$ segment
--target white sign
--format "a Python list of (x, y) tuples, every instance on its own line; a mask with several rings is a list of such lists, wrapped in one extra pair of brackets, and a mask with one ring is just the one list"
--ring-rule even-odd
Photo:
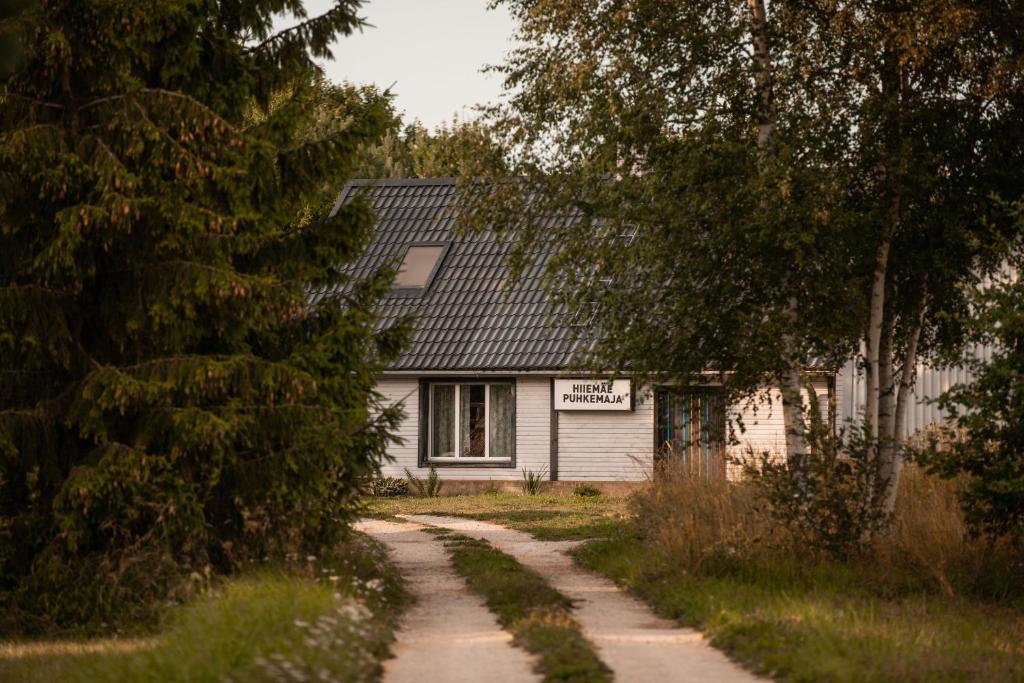
[(554, 410), (571, 411), (592, 411), (597, 410), (620, 411), (629, 411), (633, 409), (632, 400), (631, 381), (627, 379), (606, 380), (596, 379), (554, 379)]

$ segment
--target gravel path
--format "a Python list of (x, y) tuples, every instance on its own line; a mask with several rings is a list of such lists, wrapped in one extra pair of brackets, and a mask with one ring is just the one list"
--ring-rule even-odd
[(585, 635), (597, 647), (600, 658), (614, 671), (616, 683), (648, 683), (702, 682), (743, 683), (762, 680), (743, 669), (708, 644), (700, 633), (655, 616), (646, 605), (625, 593), (609, 580), (581, 569), (565, 553), (579, 542), (546, 542), (537, 540), (527, 534), (494, 524), (458, 518), (424, 515), (402, 516), (420, 524), (442, 527), (470, 536), (483, 539), (545, 577), (552, 586), (576, 602), (574, 614)]
[(461, 577), (456, 573), (442, 544), (417, 525), (365, 519), (356, 525), (357, 529), (385, 543), (416, 601), (403, 616), (393, 648), (394, 657), (384, 663), (383, 683), (455, 683), (484, 681), (499, 683), (533, 682), (541, 680), (533, 671), (534, 659), (524, 651), (512, 646), (510, 634), (503, 630), (480, 598), (470, 593)]

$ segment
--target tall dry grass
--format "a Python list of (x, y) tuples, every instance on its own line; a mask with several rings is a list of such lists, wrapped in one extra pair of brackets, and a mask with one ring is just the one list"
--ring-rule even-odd
[(952, 596), (956, 591), (949, 577), (950, 568), (954, 566), (962, 571), (968, 565), (980, 567), (979, 562), (986, 553), (985, 542), (969, 537), (968, 528), (960, 507), (959, 494), (963, 483), (959, 480), (946, 480), (928, 474), (916, 467), (907, 467), (901, 479), (894, 514), (890, 527), (872, 543), (872, 549), (876, 559), (886, 567), (897, 570), (904, 568), (916, 571), (933, 580), (942, 591)]
[(971, 537), (960, 507), (961, 481), (941, 479), (910, 465), (904, 470), (892, 523), (873, 538), (860, 554), (842, 561), (830, 557), (804, 536), (791, 534), (784, 524), (772, 517), (753, 484), (741, 482), (708, 482), (691, 477), (683, 470), (669, 467), (662, 471), (649, 488), (635, 495), (630, 503), (638, 533), (671, 564), (695, 573), (721, 566), (720, 560), (776, 561), (781, 559), (797, 567), (812, 567), (817, 561), (840, 561), (863, 572), (866, 581), (880, 581), (902, 586), (928, 586), (950, 596), (964, 592), (1002, 593), (1024, 589), (1014, 576), (1024, 570), (1020, 554), (1007, 544)]
[(667, 466), (660, 469), (651, 486), (634, 495), (629, 502), (636, 525), (650, 547), (657, 548), (674, 562), (691, 571), (699, 571), (706, 561), (717, 556), (748, 556), (791, 540), (787, 530), (766, 515), (753, 487), (743, 482), (733, 483), (718, 481), (707, 482), (691, 476), (683, 467)]

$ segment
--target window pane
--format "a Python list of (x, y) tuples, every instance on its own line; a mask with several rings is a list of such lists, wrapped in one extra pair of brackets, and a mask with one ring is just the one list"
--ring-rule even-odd
[(421, 288), (426, 286), (436, 263), (444, 249), (444, 246), (411, 246), (407, 250), (395, 277), (394, 286), (402, 288), (411, 287)]
[(460, 440), (462, 457), (485, 457), (485, 385), (479, 384), (467, 385), (460, 385)]
[(489, 425), (490, 431), (489, 440), (490, 452), (488, 456), (498, 458), (511, 458), (513, 452), (515, 435), (514, 412), (514, 387), (510, 384), (491, 384), (490, 389), (489, 405), (490, 409)]
[(456, 456), (454, 443), (455, 433), (455, 385), (431, 385), (431, 403), (430, 407), (432, 439), (430, 453), (431, 457), (452, 457)]

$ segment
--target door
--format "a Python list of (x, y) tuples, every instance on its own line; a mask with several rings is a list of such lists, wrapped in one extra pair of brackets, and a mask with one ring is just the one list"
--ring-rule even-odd
[(661, 464), (682, 466), (690, 475), (707, 480), (724, 480), (726, 476), (725, 409), (722, 390), (714, 387), (697, 387), (682, 391), (662, 390), (658, 392), (656, 405), (658, 446), (657, 455)]

